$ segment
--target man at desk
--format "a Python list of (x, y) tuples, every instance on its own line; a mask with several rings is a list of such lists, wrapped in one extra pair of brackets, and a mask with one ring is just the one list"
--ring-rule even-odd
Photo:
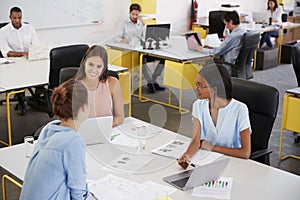
[[(130, 5), (129, 12), (129, 19), (127, 19), (123, 22), (120, 30), (119, 33), (115, 39), (116, 42), (119, 42), (136, 46), (137, 45), (139, 45), (141, 40), (142, 40), (143, 31), (145, 27), (145, 23), (140, 15), (141, 10), (142, 10), (140, 5), (135, 3), (134, 3)], [(142, 71), (145, 78), (147, 82), (148, 92), (151, 93), (155, 93), (156, 90), (163, 90), (166, 88), (164, 87), (159, 85), (156, 81), (157, 77), (160, 76), (163, 70), (164, 64), (164, 60), (159, 59), (149, 56), (144, 56), (143, 59), (143, 63), (146, 63)], [(155, 69), (151, 77), (150, 75), (147, 68), (149, 68), (148, 63), (150, 62), (156, 64), (155, 60), (159, 60), (159, 62)]]
[[(238, 13), (235, 11), (228, 11), (223, 17), (223, 21), (225, 25), (225, 29), (226, 28), (231, 32), (221, 44), (220, 47), (213, 48), (213, 47), (207, 45), (203, 47), (199, 46), (196, 47), (196, 50), (205, 53), (209, 54), (213, 56), (220, 57), (226, 62), (228, 63), (235, 64), (237, 58), (239, 53), (242, 46), (241, 42), (240, 42), (242, 37), (246, 31), (246, 30), (239, 26), (240, 24), (240, 19)], [(229, 74), (231, 74), (231, 69), (230, 65), (224, 65), (226, 64), (222, 65), (228, 70)]]
[[(34, 29), (31, 25), (26, 23), (22, 23), (22, 10), (18, 7), (13, 7), (10, 11), (10, 17), (11, 22), (7, 24), (7, 25), (0, 29), (0, 45), (1, 51), (4, 57), (23, 57), (28, 58), (28, 54), (29, 46), (33, 44), (38, 44), (39, 42), (36, 33)], [(24, 115), (26, 114), (26, 111), (23, 96), (24, 98), (24, 93), (17, 95), (18, 101), (19, 102), (17, 108), (19, 110), (19, 114)]]

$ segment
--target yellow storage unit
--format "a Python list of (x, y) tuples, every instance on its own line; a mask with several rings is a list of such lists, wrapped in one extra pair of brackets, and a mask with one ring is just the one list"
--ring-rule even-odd
[(200, 34), (201, 39), (205, 39), (208, 31), (209, 30), (198, 25), (193, 24), (195, 25), (192, 26), (192, 30), (195, 32), (199, 32)]
[(202, 69), (202, 65), (198, 64), (190, 63), (182, 63), (166, 60), (165, 63), (163, 84), (167, 86), (175, 88), (181, 90), (185, 90), (195, 88), (195, 84), (196, 78), (200, 69)]
[(137, 3), (142, 7), (142, 11), (141, 14), (156, 14), (156, 0), (131, 0), (131, 4), (133, 3)]
[(128, 68), (130, 70), (132, 70), (138, 67), (139, 65), (139, 55), (137, 52), (125, 51), (117, 49), (108, 48), (107, 50), (108, 56), (108, 63), (111, 64)]
[(299, 112), (300, 114), (300, 97), (290, 94), (286, 94), (284, 97), (283, 109), (282, 118), (282, 124), (280, 136), (280, 143), (279, 156), (280, 160), (282, 160), (290, 157), (298, 159), (300, 159), (300, 156), (293, 155), (289, 154), (289, 155), (282, 156), (282, 142), (283, 134), (284, 130), (287, 130), (295, 132), (300, 133)]

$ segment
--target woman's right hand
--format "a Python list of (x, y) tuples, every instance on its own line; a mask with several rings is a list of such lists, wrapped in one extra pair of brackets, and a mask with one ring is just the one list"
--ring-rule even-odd
[(190, 161), (190, 156), (188, 154), (184, 154), (179, 158), (177, 160), (178, 164), (184, 169), (186, 169), (187, 168), (189, 164), (188, 164)]

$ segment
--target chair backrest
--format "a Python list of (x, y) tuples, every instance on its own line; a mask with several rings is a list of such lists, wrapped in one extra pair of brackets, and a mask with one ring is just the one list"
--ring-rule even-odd
[(297, 43), (292, 49), (292, 63), (293, 67), (297, 80), (298, 85), (300, 88), (300, 43)]
[(223, 21), (223, 15), (227, 12), (225, 11), (217, 10), (219, 11), (210, 11), (209, 14), (209, 33), (217, 33), (219, 37), (219, 38), (223, 38), (223, 32), (225, 28), (225, 25)]
[(260, 32), (256, 31), (249, 31), (244, 34), (241, 40), (242, 44), (236, 63), (237, 68), (232, 70), (232, 76), (246, 79), (250, 79), (253, 78), (252, 65), (251, 65), (255, 50), (257, 49), (259, 41), (260, 41)]
[[(269, 139), (277, 113), (279, 100), (279, 93), (277, 89), (271, 86), (266, 85), (243, 79), (232, 77), (232, 86), (233, 98), (234, 98), (246, 104), (248, 108), (252, 132), (251, 137), (251, 152), (253, 152), (264, 149), (268, 148)], [(268, 163), (270, 157), (266, 157), (260, 158), (257, 161), (264, 163)]]
[(0, 29), (8, 24), (8, 22), (3, 22), (5, 23), (0, 23)]
[(58, 86), (59, 84), (59, 76), (60, 70), (61, 68), (74, 67), (79, 67), (80, 65), (81, 60), (86, 51), (88, 50), (89, 46), (85, 44), (81, 44), (77, 45), (73, 45), (54, 48), (50, 51), (50, 65), (49, 84), (49, 88), (53, 89), (53, 88)]
[(62, 68), (60, 69), (59, 78), (59, 84), (61, 84), (66, 81), (74, 77), (76, 74), (79, 68), (77, 67), (68, 67), (66, 68)]

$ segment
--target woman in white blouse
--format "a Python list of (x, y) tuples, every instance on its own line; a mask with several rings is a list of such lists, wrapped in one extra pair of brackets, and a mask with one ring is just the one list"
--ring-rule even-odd
[[(268, 0), (267, 7), (268, 17), (272, 19), (272, 23), (280, 24), (282, 22), (281, 18), (282, 14), (282, 11), (281, 7), (279, 7), (277, 0)], [(260, 47), (262, 47), (266, 41), (267, 46), (274, 48), (274, 47), (271, 41), (271, 37), (278, 37), (278, 30), (273, 30), (275, 31), (265, 32), (263, 33), (260, 42)]]

